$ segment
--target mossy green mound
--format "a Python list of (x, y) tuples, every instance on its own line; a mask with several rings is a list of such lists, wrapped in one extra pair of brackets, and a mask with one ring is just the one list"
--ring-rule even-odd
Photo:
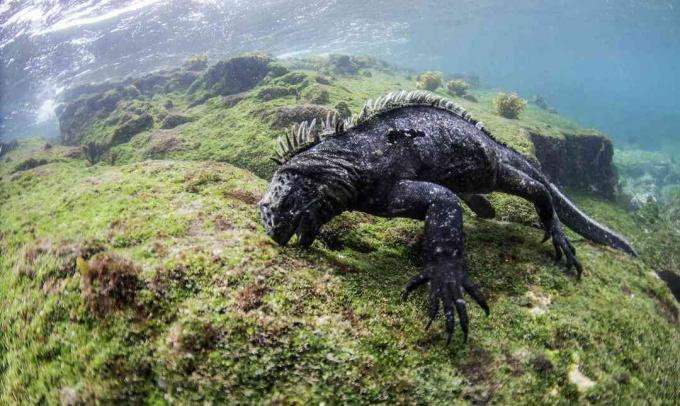
[[(395, 90), (416, 90), (418, 81), (405, 72), (390, 68), (370, 58), (332, 56), (327, 58), (311, 58), (300, 60), (278, 61), (259, 55), (250, 55), (219, 62), (204, 72), (187, 88), (163, 88), (154, 93), (134, 91), (134, 81), (124, 82), (128, 86), (89, 95), (78, 94), (80, 98), (66, 103), (65, 113), (61, 116), (62, 128), (68, 141), (77, 140), (82, 144), (94, 142), (102, 146), (102, 160), (128, 163), (150, 158), (163, 158), (222, 161), (250, 170), (265, 179), (271, 175), (275, 165), (269, 160), (277, 139), (283, 131), (282, 122), (276, 119), (276, 109), (309, 106), (313, 108), (335, 109), (345, 116), (349, 111), (357, 115), (365, 101)], [(606, 136), (597, 130), (585, 129), (568, 119), (533, 105), (528, 106), (518, 119), (508, 119), (496, 114), (494, 101), (498, 92), (490, 89), (474, 89), (465, 97), (451, 96), (442, 86), (434, 92), (451, 98), (484, 124), (498, 140), (537, 160), (543, 157), (536, 149), (535, 137), (547, 140), (544, 144), (568, 151), (559, 143), (578, 138), (597, 138), (602, 143), (610, 143)], [(564, 154), (562, 165), (571, 165), (576, 175), (557, 180), (571, 187), (574, 176), (584, 183), (612, 182), (607, 171), (611, 162), (611, 154), (598, 160)], [(178, 127), (173, 136), (184, 144), (185, 148), (169, 151), (149, 148), (151, 136), (163, 126), (164, 119), (174, 115), (186, 116), (190, 122)], [(71, 111), (80, 111), (90, 98), (95, 105), (104, 104), (107, 109), (96, 114), (71, 116)], [(129, 120), (146, 126), (126, 126)], [(302, 114), (300, 118), (309, 119), (315, 114)], [(118, 143), (119, 138), (130, 142)]]
[[(288, 62), (289, 74), (278, 68), (241, 93), (215, 96), (192, 106), (184, 87), (150, 86), (156, 76), (149, 76), (134, 97), (122, 97), (110, 111), (85, 122), (68, 123), (78, 130), (76, 146), (49, 145), (42, 139), (25, 140), (0, 157), (0, 365), (0, 403), (153, 403), (157, 404), (330, 403), (641, 403), (673, 404), (680, 390), (680, 333), (677, 304), (654, 270), (670, 270), (674, 256), (663, 256), (663, 250), (677, 250), (677, 240), (657, 235), (648, 217), (630, 215), (611, 200), (575, 193), (576, 201), (595, 218), (631, 238), (643, 255), (640, 260), (572, 236), (586, 271), (580, 282), (553, 263), (549, 244), (539, 245), (542, 233), (530, 226), (535, 220), (532, 206), (512, 197), (492, 195), (498, 220), (482, 220), (465, 213), (466, 248), (471, 275), (490, 300), (491, 317), (471, 305), (471, 337), (465, 345), (458, 330), (451, 346), (446, 347), (441, 319), (425, 332), (426, 292), (418, 292), (408, 304), (400, 301), (402, 287), (421, 267), (422, 222), (384, 219), (347, 212), (328, 225), (310, 250), (276, 246), (265, 234), (258, 220), (256, 205), (275, 166), (268, 158), (280, 129), (294, 118), (320, 115), (334, 108), (357, 112), (366, 99), (392, 90), (416, 88), (415, 79), (368, 58), (329, 57)], [(531, 104), (515, 121), (493, 113), (494, 90), (472, 90), (476, 101), (455, 97), (501, 140), (535, 158), (534, 138), (603, 137)], [(152, 116), (151, 126), (116, 144), (107, 142), (121, 124), (144, 114)], [(186, 123), (161, 128), (164, 117), (187, 117)], [(92, 166), (88, 145), (106, 146)], [(326, 94), (311, 105), (306, 94)]]
[[(225, 164), (205, 162), (150, 161), (121, 166), (87, 166), (83, 160), (65, 160), (2, 177), (0, 202), (2, 239), (0, 293), (4, 304), (0, 310), (0, 403), (116, 402), (149, 403), (353, 402), (424, 403), (451, 402), (559, 402), (583, 400), (615, 403), (655, 399), (671, 403), (679, 390), (680, 340), (676, 306), (662, 282), (641, 262), (623, 254), (578, 240), (575, 244), (587, 270), (581, 282), (552, 263), (549, 246), (538, 244), (542, 233), (524, 225), (466, 217), (467, 253), (472, 274), (490, 300), (491, 317), (472, 307), (472, 335), (466, 345), (458, 332), (451, 346), (445, 347), (440, 323), (425, 332), (425, 294), (421, 291), (409, 304), (399, 301), (402, 286), (419, 269), (421, 223), (404, 220), (389, 221), (351, 213), (334, 220), (309, 251), (278, 247), (270, 241), (259, 225), (255, 205), (267, 183), (243, 170)], [(581, 393), (572, 380), (576, 370), (595, 384)], [(614, 225), (626, 228), (625, 214), (609, 212)], [(9, 155), (23, 153), (23, 146)]]

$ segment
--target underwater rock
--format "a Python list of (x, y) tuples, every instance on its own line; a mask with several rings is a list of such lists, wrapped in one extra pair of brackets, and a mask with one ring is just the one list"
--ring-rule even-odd
[(462, 96), (463, 99), (476, 103), (478, 102), (478, 98), (471, 94), (466, 94)]
[(328, 61), (332, 68), (333, 72), (339, 75), (353, 76), (359, 73), (359, 66), (354, 58), (350, 56), (346, 55), (330, 54)]
[(198, 78), (199, 74), (198, 72), (190, 71), (182, 71), (174, 74), (170, 76), (163, 86), (163, 92), (168, 93), (176, 92), (185, 90)]
[(197, 72), (204, 71), (208, 66), (208, 56), (205, 52), (204, 54), (194, 55), (190, 57), (185, 60), (182, 66), (183, 69), (189, 71), (199, 71)]
[(328, 77), (323, 75), (318, 75), (315, 77), (315, 81), (320, 84), (326, 85), (330, 85), (331, 81), (332, 80)]
[(320, 86), (312, 86), (306, 90), (303, 94), (303, 98), (309, 102), (313, 104), (327, 104), (330, 99), (330, 95), (328, 91)]
[(160, 156), (166, 153), (177, 151), (182, 151), (188, 149), (189, 146), (178, 134), (179, 129), (174, 129), (170, 130), (160, 130), (154, 131), (150, 134), (148, 143), (146, 148), (147, 156), (155, 157)]
[(452, 95), (461, 97), (466, 95), (467, 91), (471, 86), (465, 81), (460, 79), (450, 80), (452, 81), (447, 82), (447, 88), (448, 92)]
[(29, 170), (49, 163), (46, 159), (41, 159), (29, 158), (16, 165), (12, 173)]
[(616, 150), (614, 156), (614, 163), (619, 172), (621, 188), (625, 194), (631, 196), (630, 209), (637, 210), (649, 200), (662, 202), (666, 200), (667, 192), (680, 184), (680, 166), (674, 163), (671, 158), (659, 152), (635, 150)]
[(115, 129), (111, 137), (110, 145), (117, 145), (128, 141), (135, 135), (152, 127), (153, 125), (153, 117), (147, 113), (145, 113), (139, 116), (131, 118)]
[(86, 134), (92, 124), (96, 119), (105, 117), (114, 111), (121, 100), (128, 99), (134, 99), (139, 97), (140, 93), (138, 89), (132, 86), (118, 87), (105, 92), (85, 97), (81, 97), (71, 103), (65, 105), (59, 117), (60, 130), (63, 143), (67, 145), (77, 145)]
[(83, 152), (82, 152), (81, 148), (75, 147), (68, 147), (62, 152), (62, 156), (67, 159), (77, 159), (81, 157), (82, 157)]
[(200, 72), (191, 71), (187, 71), (180, 69), (173, 69), (171, 70), (163, 70), (147, 74), (137, 78), (129, 77), (119, 81), (108, 81), (100, 83), (91, 83), (76, 85), (66, 89), (60, 97), (60, 101), (64, 103), (71, 103), (84, 96), (98, 95), (115, 89), (129, 87), (131, 86), (144, 95), (149, 95), (160, 91), (169, 92), (184, 90), (190, 86), (200, 74)]
[(263, 101), (267, 101), (284, 97), (290, 96), (294, 96), (298, 94), (297, 90), (294, 87), (274, 85), (275, 86), (269, 86), (262, 89), (258, 92), (257, 97)]
[(281, 128), (287, 127), (295, 123), (316, 119), (319, 123), (329, 115), (337, 112), (330, 108), (324, 106), (309, 104), (305, 105), (287, 106), (278, 108), (272, 112), (266, 110), (263, 115), (271, 120), (274, 127)]
[[(224, 96), (242, 92), (251, 89), (264, 79), (266, 75), (272, 71), (273, 60), (268, 57), (261, 55), (248, 55), (246, 56), (241, 56), (221, 61), (211, 67), (195, 80), (188, 89), (188, 93), (192, 102), (203, 101), (215, 96)], [(277, 75), (282, 73), (280, 69), (276, 69)]]
[(531, 133), (530, 138), (535, 148), (535, 155), (539, 162), (542, 170), (546, 173), (549, 179), (559, 185), (578, 189), (612, 197), (617, 189), (618, 177), (616, 172), (612, 165), (613, 149), (611, 141), (605, 135), (565, 135), (564, 138), (548, 137), (535, 133)]
[(235, 106), (236, 105), (246, 97), (246, 92), (236, 94), (222, 97), (222, 102), (225, 108), (230, 108)]
[(192, 121), (191, 118), (178, 114), (170, 114), (164, 118), (160, 124), (160, 129), (171, 129), (185, 123)]
[(305, 73), (293, 71), (286, 74), (276, 79), (276, 82), (282, 84), (294, 85), (298, 85), (304, 82), (308, 77)]

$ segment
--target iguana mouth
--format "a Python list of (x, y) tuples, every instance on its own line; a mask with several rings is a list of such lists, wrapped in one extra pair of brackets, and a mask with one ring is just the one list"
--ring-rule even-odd
[(315, 239), (316, 235), (317, 226), (312, 213), (306, 211), (301, 214), (298, 224), (295, 230), (295, 234), (297, 235), (298, 245), (303, 247), (307, 247), (311, 245)]
[(284, 246), (287, 244), (294, 234), (298, 233), (303, 215), (305, 213), (300, 213), (292, 220), (289, 227), (281, 233), (274, 232), (271, 236), (279, 245)]

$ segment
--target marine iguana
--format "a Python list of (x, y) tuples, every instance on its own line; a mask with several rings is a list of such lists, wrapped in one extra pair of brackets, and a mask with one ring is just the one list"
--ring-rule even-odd
[(482, 195), (495, 191), (516, 195), (534, 203), (545, 233), (543, 243), (552, 237), (557, 262), (565, 255), (568, 270), (574, 266), (580, 278), (582, 269), (573, 246), (562, 231), (561, 222), (587, 239), (637, 255), (631, 245), (622, 237), (602, 226), (581, 211), (524, 156), (494, 139), (484, 125), (448, 99), (425, 91), (403, 91), (390, 93), (365, 104), (359, 116), (343, 120), (330, 116), (318, 127), (315, 120), (297, 125), (281, 139), (274, 159), (279, 165), (259, 206), (261, 220), (267, 232), (277, 243), (284, 245), (297, 233), (299, 246), (307, 247), (314, 241), (322, 225), (343, 211), (354, 210), (384, 217), (405, 217), (425, 221), (423, 254), (424, 269), (406, 284), (403, 294), (404, 301), (414, 289), (429, 282), (429, 327), (443, 305), (448, 344), (455, 326), (454, 311), (455, 306), (465, 340), (468, 334), (468, 318), (463, 292), (467, 292), (489, 315), (489, 308), (484, 297), (472, 282), (465, 267), (462, 201), (482, 218), (492, 218), (495, 214), (492, 204)]

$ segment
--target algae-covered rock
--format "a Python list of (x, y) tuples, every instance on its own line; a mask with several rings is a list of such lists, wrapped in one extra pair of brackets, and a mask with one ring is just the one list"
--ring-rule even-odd
[(267, 101), (284, 97), (291, 96), (296, 96), (299, 94), (297, 89), (293, 87), (289, 86), (281, 86), (275, 85), (262, 88), (258, 92), (258, 98), (264, 101)]
[(208, 68), (208, 55), (205, 53), (203, 54), (194, 55), (186, 59), (183, 63), (182, 68), (188, 71), (203, 71)]
[(94, 121), (99, 118), (105, 118), (115, 110), (119, 102), (123, 100), (129, 100), (138, 98), (141, 93), (135, 86), (127, 86), (125, 87), (118, 87), (105, 92), (79, 98), (73, 102), (66, 105), (59, 117), (61, 135), (63, 142), (67, 145), (76, 145), (86, 136)]
[(447, 82), (447, 89), (450, 94), (456, 96), (461, 96), (459, 97), (465, 96), (470, 86), (468, 83), (461, 79), (452, 80)]
[(171, 129), (185, 123), (192, 121), (192, 118), (179, 114), (170, 114), (163, 119), (160, 124), (160, 129)]
[(335, 110), (324, 106), (311, 104), (306, 104), (289, 107), (282, 107), (270, 112), (265, 113), (265, 117), (271, 120), (273, 126), (279, 128), (287, 127), (295, 123), (317, 119), (316, 121), (325, 120), (328, 115), (335, 113)]
[[(0, 341), (0, 403), (28, 403), (38, 398), (49, 404), (67, 401), (95, 403), (153, 403), (159, 399), (178, 404), (206, 403), (369, 403), (379, 401), (392, 404), (541, 403), (547, 393), (554, 402), (673, 403), (680, 387), (676, 373), (680, 358), (680, 331), (677, 326), (677, 306), (661, 281), (641, 261), (583, 241), (574, 241), (587, 269), (580, 283), (553, 264), (550, 247), (539, 244), (543, 232), (527, 226), (465, 216), (466, 248), (469, 271), (489, 300), (492, 311), (488, 318), (477, 308), (470, 308), (471, 334), (466, 344), (459, 334), (448, 347), (443, 332), (434, 326), (425, 331), (427, 293), (418, 292), (410, 303), (400, 301), (401, 288), (420, 267), (422, 223), (403, 219), (387, 220), (356, 213), (344, 214), (326, 226), (336, 244), (315, 243), (309, 251), (275, 245), (260, 226), (256, 204), (267, 182), (228, 164), (188, 161), (146, 161), (129, 165), (84, 167), (68, 162), (51, 163), (49, 172), (1, 178), (0, 220), (3, 282), (0, 286), (0, 325), (4, 326)], [(602, 221), (617, 228), (632, 219), (609, 208)], [(68, 246), (79, 240), (102, 240), (95, 250), (42, 248)], [(64, 268), (61, 256), (78, 252), (77, 266)]]
[(332, 71), (337, 74), (342, 75), (356, 75), (359, 71), (359, 65), (354, 58), (348, 55), (333, 54), (329, 56), (328, 62), (332, 67)]
[(152, 127), (154, 122), (152, 116), (147, 113), (140, 114), (142, 115), (132, 117), (123, 122), (120, 126), (116, 127), (113, 132), (109, 144), (111, 145), (115, 145), (127, 142), (135, 135)]
[(535, 148), (535, 155), (539, 162), (542, 170), (551, 180), (563, 186), (584, 190), (612, 197), (617, 190), (618, 176), (612, 165), (612, 159), (614, 152), (612, 142), (605, 136), (601, 134), (587, 135), (566, 135), (562, 138), (545, 137), (538, 134), (532, 134), (531, 138)]
[(17, 172), (29, 170), (37, 167), (40, 166), (47, 164), (49, 162), (45, 159), (41, 159), (29, 158), (25, 160), (16, 165), (13, 171), (13, 172)]
[(302, 95), (303, 98), (310, 103), (320, 105), (329, 103), (330, 97), (328, 90), (327, 90), (320, 86), (311, 86), (306, 89)]
[(625, 149), (617, 149), (614, 155), (614, 162), (619, 172), (621, 179), (621, 186), (623, 190), (631, 199), (631, 208), (638, 209), (644, 205), (648, 200), (659, 201), (667, 201), (668, 196), (667, 192), (675, 186), (680, 185), (680, 166), (668, 156), (660, 152), (656, 152)]
[(233, 58), (221, 61), (212, 66), (199, 77), (194, 82), (187, 91), (192, 101), (205, 100), (211, 97), (218, 96), (225, 96), (245, 91), (250, 89), (257, 85), (271, 70), (272, 59), (262, 55), (247, 55)]
[(174, 129), (160, 130), (153, 131), (149, 136), (149, 140), (145, 148), (148, 156), (157, 158), (162, 157), (172, 152), (183, 151), (192, 147), (192, 146), (183, 139), (178, 132), (179, 128)]

